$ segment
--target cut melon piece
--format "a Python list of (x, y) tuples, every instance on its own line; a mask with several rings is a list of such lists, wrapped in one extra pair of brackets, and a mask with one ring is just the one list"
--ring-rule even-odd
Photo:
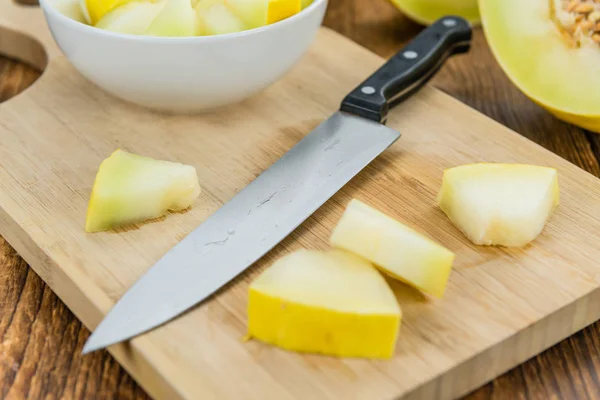
[(152, 36), (183, 37), (195, 36), (198, 32), (198, 27), (196, 13), (189, 0), (164, 0), (166, 3), (161, 11), (154, 20), (144, 35)]
[(224, 0), (202, 0), (196, 8), (200, 34), (205, 35), (214, 35), (232, 33), (243, 31), (248, 28), (244, 21), (240, 18), (228, 8), (224, 5)]
[(511, 80), (525, 95), (561, 119), (590, 130), (600, 133), (600, 46), (600, 3), (592, 0), (573, 1), (555, 0), (480, 0), (480, 9), (486, 38), (497, 61)]
[(164, 215), (168, 210), (175, 211), (183, 210), (191, 206), (200, 193), (201, 189), (199, 185), (196, 171), (194, 167), (177, 163), (157, 160), (129, 153), (119, 149), (102, 162), (97, 173), (88, 207), (85, 228), (86, 232), (95, 232), (107, 230), (143, 221)]
[(105, 15), (96, 25), (97, 28), (120, 33), (141, 35), (146, 32), (154, 20), (161, 11), (165, 3), (155, 3), (147, 1), (135, 1), (119, 7)]
[(136, 0), (80, 0), (80, 4), (81, 10), (87, 22), (92, 25), (96, 25), (105, 15), (121, 6), (122, 6)]
[(390, 0), (396, 7), (408, 17), (424, 25), (428, 25), (445, 16), (452, 15), (460, 16), (468, 20), (472, 23), (478, 23), (480, 19), (478, 9), (477, 0)]
[(521, 247), (535, 239), (542, 231), (549, 217), (559, 202), (558, 176), (556, 169), (530, 165), (482, 163), (462, 166), (449, 169), (444, 172), (442, 187), (438, 196), (438, 201), (441, 208), (455, 225), (474, 243), (480, 245), (500, 245), (510, 247)]
[(297, 13), (301, 10), (301, 6), (302, 0), (224, 0), (227, 7), (241, 18), (251, 28), (255, 28), (274, 23), (289, 17)]
[(401, 320), (401, 311), (394, 295), (385, 280), (369, 262), (339, 249), (326, 252), (301, 250), (278, 260), (252, 283), (249, 290), (248, 321), (248, 332), (251, 337), (293, 351), (318, 353), (337, 356), (376, 358), (388, 358), (393, 355)]
[(305, 9), (307, 7), (314, 2), (312, 1), (314, 0), (301, 0), (301, 9)]
[(58, 11), (67, 17), (82, 23), (87, 23), (87, 19), (84, 15), (82, 10), (81, 5), (79, 0), (52, 0), (51, 3)]
[(329, 242), (334, 246), (343, 249), (358, 255), (372, 262), (388, 275), (437, 297), (443, 296), (452, 267), (455, 256), (452, 252), (417, 232), (373, 208), (353, 198), (349, 204), (341, 219), (335, 228)]

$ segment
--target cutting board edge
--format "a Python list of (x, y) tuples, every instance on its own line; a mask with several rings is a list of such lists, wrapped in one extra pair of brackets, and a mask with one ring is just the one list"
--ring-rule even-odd
[[(111, 301), (104, 292), (90, 279), (82, 275), (77, 277), (69, 275), (68, 270), (62, 267), (60, 263), (47, 254), (44, 250), (8, 213), (4, 208), (0, 207), (0, 234), (6, 240), (79, 320), (87, 328), (91, 330), (97, 325), (105, 314), (102, 310), (109, 310)], [(170, 384), (145, 355), (146, 350), (145, 346), (132, 346), (125, 344), (111, 346), (108, 351), (147, 392), (156, 398), (183, 399), (174, 386)], [(85, 295), (93, 291), (105, 298), (99, 301), (92, 296)], [(91, 315), (90, 310), (95, 311), (99, 316)], [(99, 306), (98, 302), (107, 302)], [(135, 347), (136, 351), (131, 351), (131, 347)], [(152, 349), (149, 345), (148, 352)]]
[[(397, 400), (419, 400), (433, 398), (442, 400), (458, 398), (464, 396), (485, 385), (496, 378), (537, 356), (562, 341), (600, 320), (600, 285), (596, 287), (572, 302), (521, 330), (496, 343), (470, 358), (456, 364), (402, 396)], [(517, 352), (516, 361), (512, 361), (513, 353), (504, 351), (508, 343), (518, 349), (519, 343), (530, 343), (527, 348), (533, 350)], [(474, 379), (459, 379), (462, 377), (473, 378), (474, 372), (479, 375)], [(497, 364), (494, 368), (486, 368), (493, 362)], [(581, 309), (585, 310), (584, 314), (579, 313)], [(458, 381), (459, 388), (455, 388)], [(590, 309), (590, 303), (594, 308)], [(463, 381), (468, 384), (462, 385)]]

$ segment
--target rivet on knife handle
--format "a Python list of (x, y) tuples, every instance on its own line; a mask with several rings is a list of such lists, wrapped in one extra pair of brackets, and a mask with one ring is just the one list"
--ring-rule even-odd
[(462, 18), (454, 16), (447, 16), (440, 19), (417, 35), (413, 40), (372, 75), (348, 95), (342, 102), (341, 110), (350, 113), (382, 123), (386, 121), (389, 109), (396, 105), (422, 86), (434, 75), (448, 58), (453, 55), (467, 52), (470, 47), (472, 32), (469, 22)]

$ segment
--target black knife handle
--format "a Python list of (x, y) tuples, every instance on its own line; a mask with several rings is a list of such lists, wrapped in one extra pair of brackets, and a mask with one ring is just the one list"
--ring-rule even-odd
[(470, 23), (461, 17), (453, 16), (447, 16), (438, 20), (418, 34), (414, 39), (346, 97), (342, 102), (341, 110), (350, 113), (382, 123), (386, 122), (388, 110), (411, 95), (423, 86), (429, 79), (433, 77), (447, 59), (453, 55), (468, 52), (471, 44), (472, 32)]

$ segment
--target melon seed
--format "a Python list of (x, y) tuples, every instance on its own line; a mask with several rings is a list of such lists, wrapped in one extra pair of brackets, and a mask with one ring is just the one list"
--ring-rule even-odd
[(589, 3), (581, 3), (577, 5), (576, 6), (574, 9), (575, 12), (583, 14), (591, 13), (594, 9), (594, 5)]

